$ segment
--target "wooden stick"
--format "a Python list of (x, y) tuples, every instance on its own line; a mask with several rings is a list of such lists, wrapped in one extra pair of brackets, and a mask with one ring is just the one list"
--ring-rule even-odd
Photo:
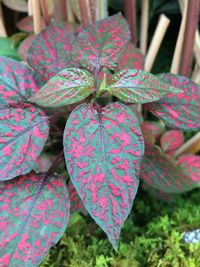
[(78, 0), (79, 9), (80, 9), (81, 22), (83, 27), (87, 27), (88, 25), (92, 23), (92, 19), (90, 7), (90, 3), (89, 0)]
[(183, 13), (180, 27), (178, 37), (176, 42), (176, 46), (175, 48), (170, 72), (176, 74), (178, 73), (180, 63), (181, 59), (181, 55), (182, 51), (184, 36), (185, 28), (186, 24), (187, 12), (188, 1), (186, 0), (186, 2), (184, 6), (184, 10)]
[(40, 1), (38, 0), (34, 0), (32, 1), (33, 7), (32, 5), (33, 15), (33, 19), (34, 29), (34, 33), (37, 34), (41, 31), (42, 27), (41, 29), (41, 18), (40, 5)]
[(161, 15), (160, 16), (159, 21), (157, 26), (153, 37), (149, 48), (147, 53), (144, 67), (145, 71), (150, 72), (154, 63), (155, 59), (165, 34), (170, 22), (170, 20), (163, 14)]
[(54, 0), (54, 6), (55, 18), (57, 22), (65, 21), (67, 20), (67, 16), (66, 1), (64, 0)]
[(32, 16), (33, 14), (33, 5), (32, 1), (34, 0), (28, 0), (28, 16)]
[(200, 132), (199, 132), (195, 135), (182, 146), (174, 153), (174, 157), (176, 158), (182, 155), (183, 154), (189, 153), (193, 153), (193, 154), (199, 151), (200, 149)]
[(69, 0), (66, 1), (66, 6), (67, 12), (66, 10), (67, 17), (67, 21), (73, 23), (75, 22), (75, 19), (72, 7), (71, 1)]
[(189, 75), (190, 67), (192, 59), (193, 49), (195, 33), (197, 25), (198, 19), (199, 14), (200, 2), (199, 0), (192, 0), (188, 1), (188, 6), (187, 13), (186, 26), (184, 34), (184, 38), (182, 52), (182, 59), (180, 65), (180, 69), (179, 73), (182, 75), (187, 76)]
[(108, 15), (108, 0), (97, 0), (97, 4), (96, 17), (96, 21), (106, 18)]
[(136, 5), (135, 0), (124, 0), (124, 8), (125, 16), (130, 27), (131, 33), (131, 42), (136, 45), (137, 41), (136, 24)]
[(1, 3), (0, 4), (0, 37), (7, 37), (7, 34), (6, 29), (4, 23), (3, 13)]
[(148, 31), (148, 21), (149, 5), (149, 0), (142, 0), (141, 18), (141, 23), (140, 32), (141, 36), (140, 45), (140, 49), (143, 53), (144, 54), (146, 53), (147, 47)]

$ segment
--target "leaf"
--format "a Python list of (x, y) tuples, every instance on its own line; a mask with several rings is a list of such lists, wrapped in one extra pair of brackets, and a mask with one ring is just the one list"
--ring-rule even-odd
[(85, 68), (93, 73), (98, 72), (102, 67), (106, 67), (113, 70), (117, 67), (117, 63), (121, 53), (125, 50), (127, 45), (130, 40), (130, 34), (128, 25), (126, 21), (120, 13), (115, 15), (99, 21), (85, 28), (80, 32), (78, 34), (73, 45), (71, 52), (73, 58), (81, 67)]
[(154, 121), (144, 121), (143, 126), (144, 128), (149, 130), (154, 137), (157, 138), (163, 133), (164, 133), (165, 129), (165, 125), (159, 121), (160, 122)]
[(0, 56), (0, 104), (7, 104), (21, 102), (26, 102), (27, 100), (30, 96), (38, 91), (40, 86), (42, 86), (43, 83), (40, 77), (34, 71), (24, 64), (22, 63), (6, 57)]
[(145, 181), (148, 185), (152, 187), (167, 193), (178, 193), (187, 191), (192, 189), (196, 187), (196, 185), (191, 178), (185, 175), (182, 171), (182, 169), (175, 164), (170, 157), (161, 152), (158, 147), (146, 144), (145, 149), (145, 155), (142, 162), (141, 167), (140, 175), (141, 179)]
[(8, 180), (13, 178), (19, 175), (25, 174), (31, 171), (37, 158), (41, 152), (47, 139), (49, 130), (48, 119), (45, 115), (43, 111), (31, 105), (27, 104), (11, 104), (13, 105), (0, 107), (0, 180)]
[(39, 34), (35, 39), (32, 44), (29, 51), (28, 57), (28, 61), (31, 66), (38, 71), (38, 72), (46, 81), (62, 70), (68, 67), (75, 67), (78, 65), (72, 61), (70, 55), (71, 47), (74, 40), (75, 36), (73, 32), (71, 32), (72, 28), (67, 24), (51, 24), (50, 26), (41, 32)]
[(64, 133), (64, 149), (66, 164), (72, 181), (87, 210), (96, 222), (106, 233), (114, 248), (117, 249), (117, 241), (119, 237), (121, 228), (123, 224), (130, 212), (137, 190), (139, 182), (138, 178), (141, 159), (144, 148), (143, 140), (139, 125), (133, 112), (123, 104), (115, 102), (101, 108), (92, 104), (83, 104), (73, 110), (67, 122)]
[(79, 102), (89, 96), (94, 90), (94, 77), (88, 72), (84, 70), (71, 68), (62, 71), (57, 74), (46, 83), (34, 96), (29, 99), (29, 101), (34, 102), (41, 106), (50, 107), (58, 107)]
[(184, 173), (190, 177), (195, 182), (200, 185), (200, 156), (198, 155), (184, 155), (180, 157), (179, 158), (177, 164), (182, 168)]
[(165, 96), (168, 92), (173, 91), (180, 91), (180, 89), (176, 89), (165, 83), (162, 80), (151, 74), (140, 70), (132, 69), (127, 70), (123, 70), (118, 72), (113, 75), (109, 83), (106, 88), (109, 93), (115, 96), (124, 102), (131, 103), (145, 103), (155, 101)]
[(41, 153), (40, 155), (35, 162), (33, 169), (36, 173), (43, 173), (47, 172), (50, 167), (52, 164), (53, 160), (55, 157), (53, 155), (45, 153)]
[[(33, 33), (34, 32), (33, 21), (33, 16), (28, 16), (24, 18), (18, 22), (17, 23), (16, 25), (19, 30), (22, 31), (30, 33)], [(41, 20), (41, 26), (40, 24), (41, 29), (44, 29), (45, 27), (45, 23), (42, 17)]]
[(46, 255), (51, 247), (58, 242), (62, 235), (63, 235), (68, 222), (70, 205), (65, 181), (62, 176), (52, 175), (46, 179), (43, 175), (30, 174), (18, 177), (18, 178), (11, 181), (2, 182), (0, 188), (0, 241), (1, 245), (0, 256), (0, 266), (38, 266)]
[(140, 50), (137, 48), (131, 43), (130, 43), (125, 51), (119, 59), (118, 64), (118, 66), (119, 70), (132, 69), (144, 69), (144, 57)]
[(145, 124), (143, 124), (140, 126), (141, 128), (145, 143), (147, 143), (154, 144), (156, 141), (155, 137), (152, 133), (149, 128), (147, 128)]
[(85, 212), (85, 210), (84, 205), (75, 188), (72, 182), (70, 181), (69, 180), (68, 189), (70, 200), (70, 213), (75, 212), (83, 212), (81, 211)]
[(25, 62), (26, 61), (27, 61), (28, 52), (31, 46), (34, 39), (35, 39), (35, 35), (30, 35), (29, 37), (22, 41), (19, 47), (19, 54)]
[(165, 123), (171, 127), (180, 129), (184, 130), (188, 129), (194, 130), (200, 128), (200, 101), (199, 103), (200, 95), (200, 86), (196, 84), (186, 77), (167, 73), (164, 73), (157, 76), (168, 84), (178, 88), (182, 89), (182, 93), (175, 94), (171, 93), (167, 94), (164, 98), (157, 102), (145, 105), (152, 113), (162, 119)]
[(17, 48), (13, 46), (11, 38), (1, 37), (0, 38), (0, 56), (6, 56), (12, 58), (16, 60), (20, 60), (20, 57), (18, 53)]
[(170, 151), (174, 151), (178, 149), (178, 148), (184, 144), (184, 136), (182, 131), (178, 130), (172, 130), (165, 132), (162, 136), (160, 140), (161, 147), (165, 153), (166, 152), (169, 153)]

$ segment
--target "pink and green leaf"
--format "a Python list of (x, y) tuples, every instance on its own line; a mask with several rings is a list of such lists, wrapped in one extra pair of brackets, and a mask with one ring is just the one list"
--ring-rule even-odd
[[(19, 30), (22, 31), (30, 33), (33, 33), (34, 32), (33, 21), (33, 16), (29, 16), (24, 18), (18, 22), (17, 23), (16, 25)], [(43, 19), (41, 19), (41, 29), (44, 29), (45, 28), (45, 24)]]
[(36, 173), (43, 173), (47, 172), (50, 167), (52, 164), (55, 157), (56, 156), (54, 156), (50, 154), (45, 153), (41, 153), (35, 162), (33, 169)]
[(180, 157), (179, 158), (177, 164), (182, 168), (184, 173), (190, 177), (191, 177), (191, 179), (199, 185), (200, 185), (200, 156), (198, 155), (184, 155)]
[(162, 136), (160, 140), (161, 147), (163, 151), (169, 153), (170, 151), (174, 151), (178, 149), (178, 148), (184, 144), (184, 135), (182, 131), (178, 130), (171, 130), (166, 132), (162, 135)]
[(150, 129), (143, 123), (140, 127), (141, 127), (141, 129), (144, 139), (145, 143), (154, 144), (156, 141), (155, 137), (152, 133)]
[(192, 81), (186, 77), (167, 73), (157, 75), (163, 82), (167, 83), (171, 86), (182, 89), (182, 93), (170, 93), (168, 94), (158, 102), (147, 104), (146, 107), (155, 115), (162, 119), (165, 123), (171, 127), (180, 129), (185, 130), (190, 130), (188, 129), (194, 130), (200, 128), (200, 100), (199, 102), (200, 96), (200, 85), (196, 84)]
[(121, 53), (125, 50), (127, 45), (130, 40), (130, 34), (128, 25), (126, 21), (121, 14), (117, 14), (110, 17), (99, 21), (83, 29), (78, 34), (73, 44), (72, 53), (73, 59), (82, 67), (88, 70), (93, 73), (97, 72), (103, 67), (113, 70), (117, 67), (117, 63)]
[(31, 34), (33, 35), (31, 35), (21, 42), (20, 47), (19, 45), (19, 50), (18, 50), (20, 55), (24, 61), (27, 61), (28, 53), (29, 50), (31, 46), (34, 39), (35, 39), (35, 35)]
[(52, 175), (47, 178), (45, 176), (32, 173), (21, 176), (11, 181), (1, 182), (0, 191), (0, 242), (1, 246), (0, 253), (0, 266), (39, 266), (51, 247), (58, 242), (64, 233), (69, 217), (70, 206), (66, 183), (62, 176)]
[(50, 107), (58, 107), (79, 102), (89, 96), (94, 90), (94, 78), (88, 71), (80, 69), (72, 68), (62, 70), (62, 71), (57, 74), (46, 83), (35, 95), (28, 100), (34, 102), (41, 106)]
[(73, 184), (70, 179), (68, 186), (68, 190), (70, 199), (70, 210), (71, 214), (73, 212), (80, 212), (85, 211), (85, 209), (84, 205), (75, 188)]
[(143, 122), (143, 126), (146, 130), (147, 128), (155, 138), (157, 138), (162, 134), (165, 132), (165, 126), (162, 122), (158, 121), (160, 122), (156, 121), (145, 121)]
[(196, 184), (189, 176), (185, 175), (181, 168), (175, 164), (170, 157), (165, 155), (158, 147), (146, 144), (145, 151), (145, 155), (142, 162), (140, 175), (141, 179), (145, 181), (149, 186), (167, 193), (178, 193), (187, 191), (192, 189), (196, 187)]
[(138, 69), (143, 70), (144, 68), (144, 56), (139, 49), (135, 47), (132, 43), (130, 43), (127, 48), (125, 52), (123, 53), (119, 59), (118, 64), (118, 68), (119, 70), (132, 69)]
[(43, 111), (29, 104), (10, 104), (12, 105), (0, 107), (0, 180), (2, 181), (11, 179), (19, 175), (25, 174), (29, 172), (33, 169), (35, 162), (42, 150), (48, 137), (49, 127), (48, 123), (48, 119), (45, 115)]
[(0, 104), (7, 104), (21, 102), (27, 102), (27, 99), (39, 90), (39, 89), (43, 84), (42, 80), (41, 79), (37, 73), (24, 64), (9, 58), (2, 56), (0, 56)]
[(31, 66), (46, 80), (48, 80), (56, 74), (64, 69), (68, 67), (77, 67), (77, 63), (73, 62), (70, 55), (71, 51), (72, 44), (74, 41), (75, 36), (73, 32), (71, 32), (72, 28), (67, 24), (52, 24), (38, 35), (33, 42), (30, 48), (28, 55), (28, 61)]
[(72, 181), (87, 210), (100, 227), (105, 231), (114, 248), (117, 248), (117, 242), (123, 224), (131, 210), (134, 198), (136, 194), (139, 182), (139, 172), (141, 159), (143, 154), (144, 146), (142, 134), (137, 120), (133, 112), (127, 107), (121, 103), (115, 102), (108, 105), (102, 108), (93, 104), (83, 104), (73, 110), (67, 122), (64, 133), (64, 149), (66, 164)]
[(165, 83), (162, 80), (151, 74), (140, 70), (132, 69), (127, 70), (123, 70), (118, 72), (113, 75), (110, 81), (107, 86), (106, 90), (111, 94), (115, 96), (124, 102), (129, 103), (146, 103), (155, 101), (163, 97), (171, 91), (175, 91), (180, 92), (180, 89), (176, 89)]

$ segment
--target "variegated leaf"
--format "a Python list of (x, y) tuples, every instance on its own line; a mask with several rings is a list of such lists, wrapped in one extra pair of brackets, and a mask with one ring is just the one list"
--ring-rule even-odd
[(14, 60), (6, 57), (0, 56), (0, 104), (7, 104), (21, 102), (26, 102), (28, 98), (38, 91), (39, 89), (43, 84), (42, 80), (41, 79), (38, 74), (34, 72), (34, 71), (24, 64)]
[(47, 172), (51, 165), (55, 157), (56, 156), (54, 156), (50, 154), (45, 153), (41, 153), (35, 162), (34, 167), (33, 165), (33, 170), (37, 173), (43, 173)]
[(165, 132), (165, 127), (164, 123), (156, 121), (145, 121), (143, 122), (143, 126), (146, 130), (147, 128), (155, 138), (157, 138), (162, 134)]
[(28, 55), (28, 61), (31, 66), (38, 71), (38, 72), (46, 81), (62, 70), (68, 67), (75, 67), (78, 65), (71, 61), (70, 53), (72, 44), (74, 40), (75, 36), (73, 32), (71, 32), (72, 28), (67, 24), (52, 24), (38, 35), (33, 42), (30, 48)]
[(200, 185), (200, 156), (198, 155), (184, 155), (180, 157), (179, 158), (177, 164), (182, 168), (184, 173), (190, 177), (195, 182)]
[(160, 118), (168, 125), (174, 128), (178, 128), (184, 130), (189, 130), (200, 129), (200, 100), (199, 102), (200, 96), (200, 85), (195, 84), (195, 83), (186, 77), (167, 73), (164, 73), (157, 76), (168, 84), (178, 88), (182, 89), (182, 93), (175, 94), (171, 93), (167, 94), (164, 98), (157, 102), (148, 104), (146, 106), (151, 112)]
[(31, 46), (34, 39), (35, 39), (35, 35), (31, 34), (33, 35), (31, 35), (21, 42), (20, 46), (19, 47), (19, 53), (23, 60), (26, 61), (27, 61), (28, 52)]
[(61, 176), (53, 175), (47, 178), (42, 175), (37, 175), (31, 172), (30, 174), (21, 176), (11, 181), (1, 182), (0, 187), (0, 264), (2, 267), (9, 266), (38, 266), (46, 255), (51, 247), (58, 242), (64, 232), (68, 222), (70, 206), (68, 194), (65, 180)]
[(79, 32), (71, 50), (74, 61), (81, 65), (81, 67), (85, 68), (93, 73), (98, 72), (101, 67), (106, 67), (113, 70), (116, 68), (117, 64), (120, 54), (124, 51), (130, 40), (130, 34), (128, 25), (126, 21), (120, 13), (97, 22), (85, 28)]
[(118, 66), (119, 70), (132, 69), (139, 69), (143, 70), (144, 66), (144, 57), (140, 50), (137, 48), (131, 43), (130, 43), (125, 51), (119, 59), (118, 64)]
[(145, 124), (143, 124), (140, 126), (141, 128), (145, 143), (147, 143), (154, 144), (156, 141), (155, 137), (152, 133), (149, 128), (147, 128)]
[[(33, 21), (33, 16), (29, 16), (22, 19), (23, 20), (18, 21), (16, 25), (19, 30), (25, 32), (32, 33), (34, 32)], [(41, 29), (44, 29), (45, 28), (45, 24), (43, 18), (41, 20)]]
[(29, 99), (29, 101), (34, 102), (41, 106), (50, 107), (57, 107), (66, 105), (76, 103), (84, 99), (92, 93), (94, 89), (94, 77), (88, 72), (84, 70), (74, 68), (70, 69), (70, 68), (61, 71), (48, 81), (34, 96)]
[(85, 210), (84, 205), (75, 188), (73, 184), (70, 179), (68, 186), (68, 190), (70, 199), (70, 209), (71, 213), (74, 212), (80, 212)]
[(150, 102), (155, 101), (163, 97), (171, 91), (180, 92), (180, 89), (176, 89), (165, 83), (162, 80), (151, 74), (140, 70), (132, 69), (127, 70), (123, 70), (118, 72), (113, 75), (110, 81), (107, 86), (106, 90), (111, 94), (115, 96), (124, 102), (131, 103), (146, 103)]
[(136, 194), (139, 182), (138, 178), (141, 159), (144, 148), (143, 140), (139, 124), (133, 112), (123, 104), (115, 102), (108, 105), (102, 108), (93, 104), (82, 104), (73, 111), (68, 119), (64, 133), (64, 148), (66, 163), (72, 181), (87, 210), (100, 227), (105, 231), (114, 248), (117, 248), (117, 241), (123, 224), (131, 210), (134, 198)]
[(166, 152), (169, 153), (170, 151), (174, 151), (178, 149), (178, 148), (184, 144), (184, 135), (182, 131), (178, 130), (172, 130), (165, 132), (162, 136), (160, 140), (161, 147), (165, 153)]
[(170, 157), (161, 152), (158, 147), (146, 144), (145, 149), (145, 155), (142, 162), (140, 175), (141, 179), (145, 181), (148, 185), (152, 187), (167, 193), (173, 193), (184, 192), (192, 189), (196, 187), (196, 183), (188, 176), (183, 173), (182, 169), (175, 164)]
[(4, 106), (0, 107), (0, 180), (8, 180), (13, 178), (19, 175), (25, 174), (29, 172), (33, 169), (34, 163), (41, 152), (47, 139), (49, 130), (48, 119), (45, 115), (43, 111), (29, 104), (12, 104), (8, 106)]

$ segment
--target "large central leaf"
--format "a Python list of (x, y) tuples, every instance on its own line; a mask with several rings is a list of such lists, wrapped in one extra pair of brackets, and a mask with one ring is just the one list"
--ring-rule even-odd
[(26, 102), (28, 98), (38, 91), (39, 89), (43, 84), (42, 80), (41, 79), (38, 74), (34, 72), (34, 71), (24, 64), (14, 60), (6, 57), (0, 56), (0, 104), (7, 104), (21, 102)]
[(138, 177), (139, 170), (144, 148), (143, 139), (139, 125), (135, 115), (129, 108), (122, 104), (116, 102), (101, 108), (91, 104), (82, 104), (73, 111), (68, 119), (64, 133), (64, 148), (66, 163), (71, 179), (87, 210), (97, 223), (107, 234), (114, 248), (116, 248), (121, 228), (131, 209), (137, 190), (139, 182)]
[(33, 169), (34, 163), (41, 152), (47, 139), (49, 130), (48, 119), (45, 115), (43, 111), (29, 104), (11, 104), (13, 105), (0, 107), (0, 180), (8, 180), (20, 175), (27, 173)]
[(127, 46), (130, 39), (130, 34), (127, 22), (120, 14), (115, 15), (100, 21), (85, 28), (79, 33), (75, 41), (74, 40), (72, 51), (71, 49), (73, 59), (83, 67), (94, 73), (102, 67), (106, 67), (110, 69), (114, 69), (117, 65), (118, 59)]
[(18, 178), (11, 181), (1, 182), (0, 189), (0, 266), (24, 266), (29, 267), (38, 266), (53, 245), (57, 243), (63, 234), (67, 225), (69, 217), (69, 199), (65, 180), (61, 176), (53, 175), (47, 178), (42, 175), (38, 175), (31, 173), (31, 174), (18, 177)]
[(84, 70), (73, 68), (63, 70), (57, 74), (46, 83), (35, 95), (28, 100), (36, 103), (39, 105), (47, 107), (56, 107), (74, 103), (81, 101), (92, 93), (94, 89), (94, 77), (88, 72)]

